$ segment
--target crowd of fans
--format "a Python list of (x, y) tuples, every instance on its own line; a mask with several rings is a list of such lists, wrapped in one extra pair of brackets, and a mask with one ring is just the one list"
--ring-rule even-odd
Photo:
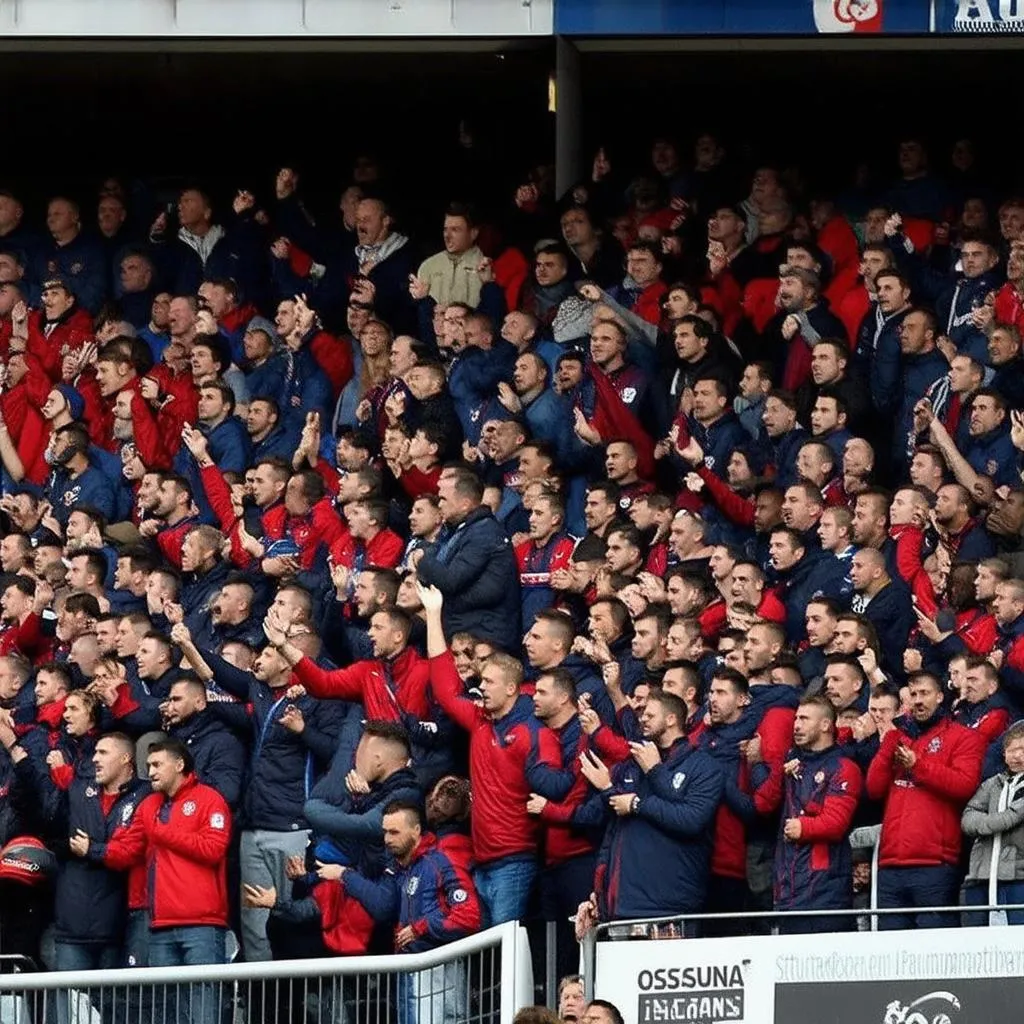
[[(335, 214), (317, 220), (303, 204), (300, 175), (284, 167), (262, 197), (242, 190), (218, 217), (202, 188), (184, 188), (173, 211), (135, 209), (116, 180), (88, 208), (55, 196), (38, 232), (13, 193), (0, 193), (0, 457), (3, 473), (0, 603), (0, 945), (58, 970), (222, 962), (232, 935), (245, 959), (425, 950), (503, 920), (556, 921), (561, 974), (577, 960), (574, 933), (599, 922), (710, 912), (846, 910), (870, 881), (870, 853), (851, 851), (851, 830), (881, 824), (876, 893), (888, 928), (951, 922), (917, 908), (1023, 901), (1024, 869), (1024, 635), (1024, 372), (1024, 199), (992, 195), (975, 174), (970, 143), (958, 143), (949, 175), (934, 175), (919, 140), (900, 144), (896, 180), (826, 196), (811, 193), (795, 168), (740, 168), (713, 136), (698, 138), (692, 155), (657, 139), (646, 172), (628, 181), (603, 149), (584, 180), (558, 198), (543, 167), (485, 218), (460, 198), (438, 220), (438, 239), (409, 239), (375, 162), (361, 160)], [(839, 916), (777, 919), (788, 931), (854, 927)], [(700, 925), (704, 935), (760, 928), (730, 919)]]

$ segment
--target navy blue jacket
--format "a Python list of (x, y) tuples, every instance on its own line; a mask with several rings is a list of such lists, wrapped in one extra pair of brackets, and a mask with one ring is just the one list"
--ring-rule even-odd
[(804, 639), (806, 630), (805, 609), (811, 598), (822, 595), (841, 600), (846, 578), (845, 565), (832, 555), (819, 550), (807, 550), (803, 558), (790, 570), (775, 574), (778, 582), (775, 592), (786, 608), (785, 628), (787, 641), (793, 645)]
[[(799, 759), (801, 767), (798, 776), (784, 775), (780, 828), (774, 861), (774, 908), (782, 910), (805, 909), (844, 909), (852, 906), (852, 863), (848, 833), (856, 811), (861, 788), (861, 773), (857, 766), (834, 745), (818, 753), (797, 749), (788, 752), (785, 760)], [(769, 766), (759, 762), (751, 768), (751, 779), (756, 791), (771, 785)], [(785, 839), (782, 832), (786, 819), (799, 818), (802, 824), (801, 841), (793, 842)]]
[[(901, 580), (893, 579), (892, 583), (880, 590), (869, 602), (864, 613), (874, 626), (877, 632), (883, 657), (881, 667), (902, 684), (904, 678), (903, 653), (906, 648), (910, 631), (915, 622), (909, 590)], [(856, 595), (851, 606), (859, 611)]]
[(873, 401), (877, 389), (875, 384), (876, 366), (880, 367), (883, 381), (891, 377), (893, 364), (898, 365), (901, 349), (899, 338), (899, 330), (903, 320), (910, 311), (910, 306), (905, 310), (887, 315), (883, 314), (877, 303), (873, 303), (862, 320), (858, 331), (854, 353), (854, 373), (864, 380), (868, 380)]
[(196, 775), (200, 782), (217, 790), (234, 813), (240, 802), (248, 754), (246, 746), (235, 733), (207, 710), (200, 710), (189, 719), (169, 728), (169, 736), (187, 745), (193, 757)]
[(699, 422), (691, 415), (687, 419), (691, 436), (699, 443), (704, 453), (704, 466), (724, 480), (729, 459), (735, 448), (745, 445), (749, 441), (749, 437), (735, 413), (728, 408), (721, 417), (708, 426)]
[(449, 374), (449, 392), (453, 399), (466, 438), (474, 445), (478, 443), (483, 425), (482, 405), (496, 393), (498, 382), (510, 380), (518, 352), (509, 342), (499, 338), (489, 351), (474, 346), (463, 349), (453, 362)]
[[(123, 941), (127, 915), (127, 875), (89, 859), (72, 856), (67, 848), (65, 837), (62, 849), (56, 851), (62, 859), (57, 879), (55, 897), (55, 938), (61, 942), (120, 946)], [(137, 805), (153, 791), (148, 782), (134, 777), (122, 789), (106, 816), (101, 805), (101, 788), (93, 780), (77, 779), (67, 792), (61, 808), (61, 831), (66, 838), (81, 829), (94, 841), (108, 841), (118, 827), (129, 825)]]
[[(248, 435), (241, 421), (235, 416), (230, 416), (211, 430), (201, 423), (195, 425), (206, 436), (210, 456), (222, 472), (243, 472), (250, 464), (250, 444)], [(188, 479), (192, 489), (195, 503), (200, 512), (201, 521), (208, 524), (219, 525), (208, 501), (198, 465), (186, 446), (182, 445), (173, 462), (174, 471)]]
[(286, 431), (297, 437), (301, 434), (307, 413), (313, 411), (319, 412), (322, 423), (331, 423), (335, 407), (333, 390), (330, 380), (320, 367), (309, 348), (305, 347), (294, 353), (288, 352), (284, 353), (285, 372), (280, 407), (280, 423)]
[(585, 693), (591, 697), (591, 706), (597, 713), (604, 724), (613, 725), (616, 719), (615, 710), (601, 676), (592, 663), (576, 654), (569, 654), (559, 666), (569, 672), (575, 681), (577, 697)]
[(395, 863), (391, 864), (379, 882), (371, 882), (357, 873), (346, 873), (342, 881), (347, 892), (358, 900), (377, 922), (394, 922), (396, 928), (411, 927), (416, 937), (405, 950), (412, 953), (426, 951), (476, 932), (483, 921), (479, 898), (468, 877), (437, 844), (434, 836), (428, 833), (422, 837), (410, 863), (403, 867)]
[(76, 506), (87, 505), (95, 507), (110, 522), (115, 521), (117, 498), (110, 479), (93, 462), (77, 477), (72, 479), (65, 468), (56, 469), (51, 475), (46, 486), (47, 495), (52, 505), (54, 515), (65, 529), (68, 518)]
[(263, 440), (252, 445), (251, 464), (254, 465), (264, 458), (279, 457), (290, 463), (299, 442), (299, 435), (292, 431), (285, 430), (283, 426), (276, 426)]
[[(872, 378), (873, 395), (878, 409), (884, 413), (895, 413), (895, 426), (891, 449), (898, 466), (909, 462), (909, 452), (915, 440), (913, 425), (913, 411), (915, 406), (929, 391), (934, 383), (946, 375), (949, 369), (949, 365), (944, 355), (936, 349), (919, 355), (902, 355), (896, 378), (883, 384), (874, 374)], [(875, 386), (885, 388), (885, 399), (888, 404), (884, 407), (879, 404), (882, 395), (875, 395)]]
[[(307, 696), (289, 702), (284, 689), (274, 690), (250, 673), (239, 670), (211, 651), (201, 650), (203, 658), (213, 672), (216, 683), (227, 692), (249, 704), (252, 710), (253, 743), (240, 814), (242, 828), (290, 831), (308, 828), (302, 808), (312, 790), (316, 776), (330, 764), (336, 746), (344, 712), (341, 702), (315, 700)], [(301, 710), (306, 724), (303, 731), (297, 734), (286, 729), (279, 721), (289, 703)]]
[(907, 254), (904, 235), (899, 234), (888, 241), (899, 267), (910, 273), (916, 299), (933, 306), (939, 321), (940, 332), (951, 338), (959, 351), (984, 364), (987, 360), (987, 340), (984, 332), (973, 324), (972, 311), (982, 306), (988, 293), (997, 291), (1005, 281), (1005, 276), (997, 267), (974, 278), (968, 278), (962, 274), (939, 271), (927, 264), (919, 253)]
[(367, 877), (376, 878), (383, 872), (386, 859), (382, 830), (383, 808), (393, 800), (422, 804), (424, 795), (411, 768), (403, 768), (379, 783), (373, 783), (368, 794), (352, 794), (345, 784), (345, 778), (352, 765), (347, 760), (347, 767), (343, 764), (332, 765), (332, 770), (318, 782), (305, 806), (305, 816), (314, 831), (313, 857), (327, 863), (338, 863), (356, 868)]
[[(59, 275), (67, 280), (80, 306), (93, 316), (97, 314), (107, 297), (107, 261), (102, 247), (97, 240), (81, 232), (68, 244), (61, 246), (50, 240), (39, 253), (37, 262), (32, 270), (39, 287), (49, 278)], [(31, 301), (36, 304), (37, 295), (33, 294)]]
[(29, 792), (19, 778), (14, 765), (5, 749), (0, 749), (0, 846), (5, 845), (9, 840), (24, 832)]
[(163, 286), (177, 295), (194, 295), (205, 279), (229, 279), (238, 283), (244, 300), (260, 304), (267, 288), (267, 269), (264, 255), (267, 243), (262, 229), (251, 215), (244, 215), (221, 226), (223, 233), (204, 263), (194, 248), (179, 237), (156, 242), (151, 248)]
[[(699, 912), (704, 906), (710, 869), (712, 827), (723, 790), (723, 772), (706, 753), (693, 749), (684, 737), (662, 754), (662, 762), (646, 774), (631, 759), (619, 765), (612, 772), (613, 789), (596, 795), (576, 814), (591, 818), (596, 807), (609, 822), (599, 854), (595, 883), (603, 921)], [(609, 796), (633, 792), (640, 798), (636, 813), (619, 818), (608, 809)]]
[(193, 573), (186, 574), (182, 585), (180, 603), (184, 613), (185, 623), (195, 637), (211, 627), (209, 607), (226, 583), (232, 571), (230, 564), (224, 561), (217, 561), (210, 570), (201, 576)]
[(779, 487), (784, 489), (796, 483), (799, 479), (796, 469), (796, 460), (799, 450), (806, 441), (810, 440), (810, 434), (802, 427), (798, 426), (775, 439), (769, 439), (768, 459), (775, 468), (775, 482)]
[(288, 367), (288, 361), (283, 353), (275, 352), (263, 363), (245, 370), (246, 385), (252, 400), (261, 397), (272, 398), (280, 407), (284, 400), (285, 383)]
[(418, 564), (418, 577), (424, 584), (437, 586), (444, 595), (444, 626), (447, 637), (465, 631), (478, 638), (489, 640), (505, 651), (518, 650), (521, 640), (521, 609), (517, 567), (512, 547), (502, 528), (488, 508), (481, 506), (475, 510), (431, 551), (427, 552)]
[(1018, 454), (1011, 441), (1008, 417), (999, 427), (982, 435), (970, 437), (967, 448), (961, 452), (973, 469), (979, 474), (991, 477), (995, 486), (1019, 487)]

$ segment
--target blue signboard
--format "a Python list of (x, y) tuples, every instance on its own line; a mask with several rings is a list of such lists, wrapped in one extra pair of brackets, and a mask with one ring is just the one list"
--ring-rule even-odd
[(937, 32), (957, 34), (1024, 33), (1024, 0), (936, 0), (936, 14), (935, 27)]
[[(931, 0), (556, 0), (556, 32), (567, 35), (649, 36), (654, 35), (718, 35), (737, 36), (843, 34), (928, 34), (930, 26)], [(1024, 11), (1024, 0), (982, 0), (974, 6), (1020, 6)], [(972, 6), (972, 0), (935, 0), (951, 8)], [(952, 24), (955, 13), (951, 10), (947, 19)]]

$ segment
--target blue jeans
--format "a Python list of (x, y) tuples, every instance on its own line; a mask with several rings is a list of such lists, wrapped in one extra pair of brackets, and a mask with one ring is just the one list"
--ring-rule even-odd
[[(55, 971), (68, 971), (111, 970), (121, 966), (121, 950), (115, 946), (76, 944), (58, 940), (55, 944)], [(104, 993), (108, 1003), (110, 998), (109, 989), (105, 994), (102, 990), (82, 991), (61, 989), (56, 993), (57, 1024), (70, 1024), (73, 1017), (88, 1019), (90, 1015), (89, 1004), (100, 1000)]]
[(142, 909), (129, 911), (128, 922), (125, 938), (124, 959), (124, 966), (131, 967), (148, 967), (148, 957), (150, 937), (149, 916), (148, 911)]
[(397, 1024), (455, 1024), (466, 1017), (467, 1003), (467, 983), (464, 961), (459, 960), (398, 977), (397, 996), (398, 1007)]
[(957, 914), (927, 913), (913, 913), (914, 908), (934, 906), (949, 906), (958, 904), (959, 869), (951, 865), (909, 867), (882, 867), (878, 874), (878, 905), (880, 909), (895, 908), (906, 908), (909, 913), (880, 915), (878, 919), (880, 930), (895, 930), (917, 928), (957, 927)]
[(531, 857), (505, 859), (479, 867), (473, 872), (474, 882), (487, 914), (487, 927), (511, 921), (517, 921), (525, 917), (532, 885), (537, 873), (537, 862)]
[[(148, 965), (153, 967), (222, 964), (225, 960), (225, 929), (212, 926), (190, 926), (151, 930)], [(187, 1014), (180, 1013), (178, 1007), (179, 986), (167, 989), (166, 997), (168, 1008), (165, 1024), (180, 1024), (184, 1019), (193, 1024), (218, 1024), (221, 1014), (220, 986), (209, 983), (191, 983), (182, 1001), (187, 1005)], [(158, 993), (156, 1005), (160, 1005), (163, 995)]]
[[(961, 903), (967, 906), (986, 906), (989, 902), (989, 887), (987, 881), (977, 883), (965, 883), (961, 896)], [(996, 901), (999, 905), (1007, 904), (1024, 904), (1024, 882), (998, 882)], [(966, 913), (961, 916), (962, 927), (976, 927), (989, 925), (989, 913), (979, 912), (977, 913)], [(1005, 911), (1008, 925), (1019, 925), (1024, 923), (1024, 911)]]

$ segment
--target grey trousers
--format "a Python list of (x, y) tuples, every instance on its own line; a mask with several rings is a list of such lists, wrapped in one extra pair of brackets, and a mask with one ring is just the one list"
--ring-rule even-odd
[[(267, 888), (273, 886), (281, 897), (288, 898), (291, 884), (285, 875), (286, 860), (292, 856), (305, 854), (310, 834), (308, 830), (281, 832), (265, 830), (242, 831), (240, 845), (241, 883)], [(271, 948), (266, 933), (270, 910), (246, 907), (243, 892), (241, 912), (242, 949), (245, 960), (251, 962), (268, 961), (272, 959)]]

